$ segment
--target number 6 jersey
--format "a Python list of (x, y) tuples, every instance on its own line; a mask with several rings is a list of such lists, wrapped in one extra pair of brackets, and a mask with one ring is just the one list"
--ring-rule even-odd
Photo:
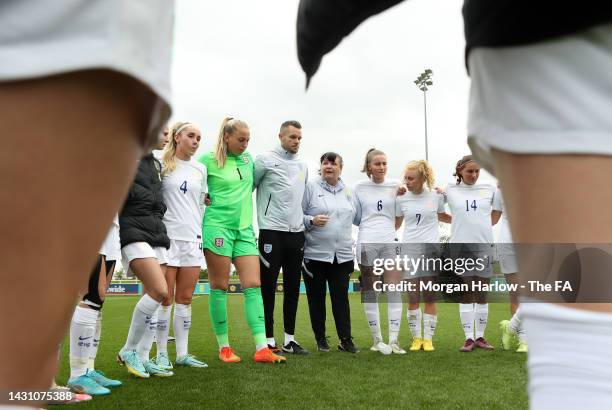
[(462, 182), (458, 185), (449, 185), (445, 191), (446, 202), (449, 206), (452, 215), (451, 234), (450, 243), (493, 243), (493, 235), (491, 218), (492, 206), (496, 189), (493, 185), (485, 184), (480, 184), (468, 185)]
[(207, 188), (207, 171), (204, 165), (194, 160), (184, 161), (175, 157), (176, 167), (174, 171), (163, 176), (162, 182), (163, 186), (162, 191), (167, 210), (164, 216), (163, 221), (166, 226), (169, 239), (193, 242), (202, 242), (201, 231), (201, 225), (203, 217), (204, 203), (204, 198)]
[(355, 205), (356, 213), (353, 223), (359, 227), (357, 243), (387, 243), (395, 241), (395, 203), (399, 181), (388, 179), (381, 183), (375, 183), (370, 180), (359, 181), (355, 187), (353, 196)]

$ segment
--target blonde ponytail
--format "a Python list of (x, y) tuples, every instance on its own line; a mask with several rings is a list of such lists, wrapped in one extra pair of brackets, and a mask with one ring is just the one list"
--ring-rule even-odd
[(174, 137), (179, 134), (189, 126), (192, 125), (190, 122), (175, 122), (171, 127), (169, 131), (169, 140), (162, 152), (162, 158), (164, 169), (162, 175), (167, 175), (173, 172), (176, 168), (176, 162), (175, 160), (177, 144)]
[(418, 172), (420, 176), (424, 179), (425, 183), (430, 191), (433, 189), (435, 181), (433, 170), (426, 160), (416, 160), (415, 161), (411, 161), (405, 166), (404, 174), (409, 170), (414, 170)]
[(248, 125), (243, 121), (236, 119), (232, 117), (226, 117), (222, 122), (218, 136), (215, 148), (215, 157), (217, 164), (219, 168), (223, 168), (227, 157), (227, 144), (224, 139), (224, 135), (232, 135), (237, 128), (247, 128), (248, 130)]

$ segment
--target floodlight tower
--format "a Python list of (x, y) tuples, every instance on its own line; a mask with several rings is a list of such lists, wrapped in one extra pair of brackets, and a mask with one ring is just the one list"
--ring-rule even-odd
[(428, 160), (428, 148), (427, 125), (427, 115), (426, 94), (427, 90), (428, 92), (429, 87), (433, 85), (432, 77), (434, 72), (430, 69), (425, 69), (414, 82), (419, 89), (423, 92), (424, 100), (424, 126), (425, 132), (425, 152), (427, 162)]

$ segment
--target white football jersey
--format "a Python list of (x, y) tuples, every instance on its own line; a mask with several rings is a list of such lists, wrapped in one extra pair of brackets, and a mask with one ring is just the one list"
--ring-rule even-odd
[(356, 213), (354, 222), (359, 228), (357, 243), (385, 243), (394, 242), (396, 237), (395, 228), (395, 203), (399, 181), (397, 180), (388, 179), (381, 183), (375, 183), (370, 180), (365, 180), (358, 183), (353, 191), (353, 198), (355, 202)]
[(396, 217), (404, 217), (404, 226), (402, 242), (407, 243), (439, 243), (440, 239), (438, 220), (438, 213), (445, 213), (444, 197), (439, 194), (425, 190), (420, 194), (416, 195), (410, 192), (396, 197)]
[(495, 194), (493, 205), (493, 209), (502, 211), (502, 217), (501, 222), (500, 233), (498, 243), (511, 243), (513, 242), (510, 229), (508, 215), (506, 210), (505, 205), (501, 191), (498, 189)]
[(176, 168), (173, 172), (163, 176), (163, 196), (167, 209), (163, 218), (169, 239), (193, 242), (202, 242), (201, 226), (203, 218), (204, 200), (207, 189), (207, 175), (206, 166), (195, 160), (185, 161), (175, 158)]
[(493, 235), (491, 219), (492, 207), (496, 189), (494, 186), (487, 184), (480, 184), (468, 185), (462, 182), (458, 185), (449, 185), (445, 190), (446, 193), (445, 198), (449, 206), (452, 215), (451, 234), (450, 243), (493, 243)]

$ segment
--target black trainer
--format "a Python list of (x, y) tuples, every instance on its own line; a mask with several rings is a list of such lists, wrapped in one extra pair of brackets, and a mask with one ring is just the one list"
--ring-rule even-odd
[(326, 336), (319, 338), (316, 339), (317, 345), (317, 350), (321, 352), (328, 352), (330, 351), (330, 347), (328, 341), (328, 337)]
[(358, 353), (359, 349), (355, 346), (352, 340), (352, 338), (349, 338), (345, 339), (341, 339), (339, 344), (338, 345), (338, 350), (341, 351), (352, 353)]
[(301, 355), (305, 355), (310, 353), (307, 350), (302, 348), (297, 342), (293, 341), (292, 341), (282, 347), (283, 352), (292, 354)]

